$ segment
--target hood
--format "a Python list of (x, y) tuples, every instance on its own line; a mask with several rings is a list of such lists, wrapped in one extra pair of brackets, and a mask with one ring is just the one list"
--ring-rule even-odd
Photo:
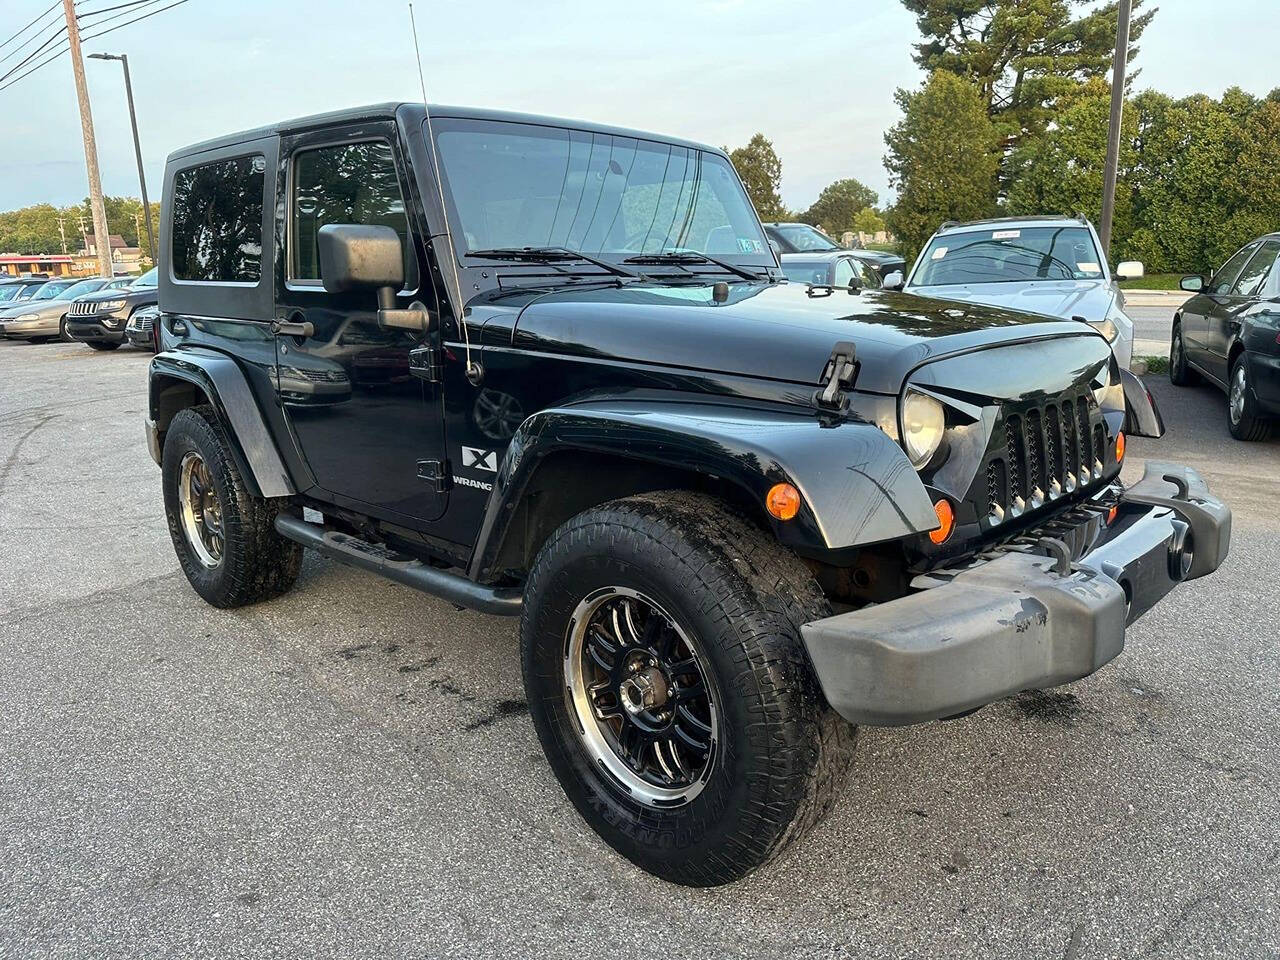
[(731, 284), (727, 301), (715, 303), (710, 285), (666, 286), (637, 283), (626, 286), (563, 289), (533, 297), (521, 308), (510, 337), (512, 347), (586, 358), (659, 365), (816, 385), (836, 343), (853, 342), (860, 366), (857, 390), (896, 394), (909, 371), (931, 359), (984, 347), (1048, 337), (1102, 337), (1079, 322), (879, 290), (850, 294), (845, 290), (811, 295), (802, 284)]
[(969, 303), (992, 305), (1023, 312), (1035, 313), (1067, 319), (1080, 315), (1091, 321), (1100, 321), (1105, 318), (1115, 296), (1110, 284), (1103, 280), (1078, 280), (1045, 281), (1041, 280), (1000, 283), (979, 283), (958, 285), (912, 286), (909, 291), (917, 295)]
[(81, 302), (102, 302), (122, 299), (128, 301), (145, 300), (149, 299), (158, 300), (158, 287), (138, 288), (125, 287), (107, 290), (101, 290), (86, 294), (77, 298)]
[(4, 309), (0, 310), (0, 320), (11, 320), (23, 315), (34, 314), (55, 314), (60, 317), (67, 309), (72, 301), (55, 298), (51, 300), (41, 300), (37, 301), (29, 299), (15, 306), (4, 305)]

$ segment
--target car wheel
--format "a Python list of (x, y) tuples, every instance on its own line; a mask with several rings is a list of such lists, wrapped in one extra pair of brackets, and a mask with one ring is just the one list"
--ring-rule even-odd
[(64, 342), (74, 342), (67, 330), (67, 320), (65, 316), (60, 319), (59, 326), (59, 339)]
[(1232, 436), (1239, 440), (1248, 441), (1256, 441), (1265, 439), (1270, 436), (1273, 422), (1260, 414), (1248, 378), (1247, 353), (1241, 352), (1232, 363), (1229, 381), (1228, 402), (1228, 424)]
[(1198, 376), (1187, 364), (1180, 322), (1174, 325), (1172, 332), (1170, 351), (1169, 376), (1172, 383), (1178, 386), (1190, 386), (1198, 382)]
[(521, 624), (523, 671), (533, 722), (551, 766), (578, 812), (607, 843), (642, 868), (672, 882), (706, 887), (736, 880), (780, 853), (828, 810), (851, 764), (855, 730), (827, 705), (804, 651), (799, 626), (831, 612), (808, 569), (778, 542), (710, 497), (675, 491), (626, 498), (591, 509), (562, 525), (541, 548), (527, 582)]
[(301, 568), (302, 546), (281, 537), (274, 529), (275, 517), (287, 500), (255, 498), (246, 489), (212, 407), (203, 406), (184, 409), (175, 416), (166, 433), (162, 461), (164, 497), (168, 527), (181, 567), (198, 595), (216, 607), (237, 607), (265, 600), (287, 591), (294, 584)]
[(87, 345), (93, 349), (99, 351), (113, 351), (120, 347), (120, 342), (106, 341), (87, 341)]

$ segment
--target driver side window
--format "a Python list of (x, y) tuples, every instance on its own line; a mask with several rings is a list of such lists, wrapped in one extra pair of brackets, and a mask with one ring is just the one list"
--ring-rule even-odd
[(1257, 243), (1252, 243), (1236, 253), (1214, 276), (1206, 292), (1210, 294), (1223, 295), (1229, 293), (1249, 259), (1257, 249)]

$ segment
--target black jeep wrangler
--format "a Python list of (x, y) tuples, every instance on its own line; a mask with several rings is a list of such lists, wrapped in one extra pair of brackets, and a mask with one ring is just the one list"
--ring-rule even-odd
[(956, 716), (1023, 690), (1049, 687), (1092, 674), (1122, 651), (1126, 627), (1179, 582), (1212, 572), (1228, 553), (1231, 514), (1187, 467), (1148, 463), (1145, 479), (1127, 491), (1118, 480), (1127, 432), (1157, 437), (1164, 429), (1147, 393), (1089, 325), (889, 292), (785, 282), (753, 207), (722, 150), (633, 131), (485, 111), (392, 104), (317, 116), (199, 144), (170, 155), (165, 174), (160, 289), (162, 351), (151, 361), (148, 441), (162, 473), (168, 526), (183, 569), (202, 598), (223, 608), (263, 601), (293, 586), (305, 547), (478, 611), (519, 617), (524, 675), (533, 722), (553, 769), (584, 819), (626, 858), (671, 881), (704, 886), (737, 879), (777, 854), (829, 808), (851, 759), (854, 724), (900, 725)]

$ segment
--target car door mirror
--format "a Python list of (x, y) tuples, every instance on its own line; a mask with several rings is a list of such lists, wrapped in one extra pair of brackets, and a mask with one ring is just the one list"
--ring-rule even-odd
[(360, 290), (377, 290), (379, 307), (394, 307), (394, 296), (404, 285), (403, 251), (399, 235), (390, 227), (377, 225), (327, 224), (318, 231), (318, 251), (321, 278), (326, 293), (342, 293)]
[(1142, 278), (1145, 274), (1144, 263), (1137, 261), (1123, 261), (1118, 264), (1115, 271), (1116, 278), (1120, 280), (1130, 280)]
[(1205, 287), (1205, 279), (1201, 276), (1184, 276), (1180, 282), (1180, 288), (1185, 291), (1194, 293), (1198, 293), (1203, 291)]
[(895, 270), (888, 274), (883, 280), (882, 287), (888, 290), (903, 290), (905, 283), (904, 277), (901, 272)]

